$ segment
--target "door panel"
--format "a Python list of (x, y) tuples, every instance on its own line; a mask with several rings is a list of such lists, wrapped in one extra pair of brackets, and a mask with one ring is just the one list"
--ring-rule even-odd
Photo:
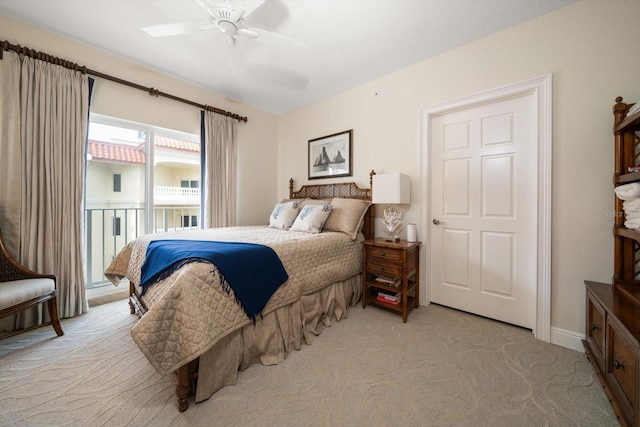
[(488, 146), (509, 143), (513, 142), (513, 120), (514, 116), (513, 113), (508, 113), (499, 115), (486, 117), (482, 118), (481, 124), (482, 128), (482, 143), (484, 147)]
[(470, 127), (471, 123), (467, 121), (460, 123), (445, 124), (443, 128), (443, 150), (448, 151), (469, 148), (470, 144)]
[(513, 289), (514, 285), (513, 280), (514, 266), (515, 235), (511, 233), (482, 232), (482, 248), (481, 253), (483, 253), (481, 275), (481, 292), (489, 295), (507, 297), (513, 297)]
[(447, 229), (445, 233), (443, 249), (444, 257), (445, 279), (443, 285), (469, 289), (470, 285), (470, 234), (468, 230), (461, 230)]
[(431, 220), (438, 219), (430, 224), (430, 272), (431, 300), (437, 303), (532, 329), (535, 325), (537, 270), (537, 102), (535, 96), (527, 94), (433, 116), (430, 127), (431, 157)]
[(468, 216), (471, 214), (470, 205), (471, 201), (470, 174), (470, 159), (464, 158), (448, 160), (444, 161), (444, 198), (443, 202), (444, 206), (444, 212), (448, 215)]
[(513, 154), (488, 156), (482, 158), (481, 179), (482, 186), (481, 190), (482, 198), (482, 213), (483, 217), (492, 217), (513, 218), (514, 214), (514, 201), (513, 194), (514, 190), (513, 161)]

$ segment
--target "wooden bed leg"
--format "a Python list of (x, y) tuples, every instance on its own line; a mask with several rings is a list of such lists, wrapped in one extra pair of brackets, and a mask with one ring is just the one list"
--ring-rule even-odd
[(177, 373), (178, 379), (178, 383), (176, 387), (176, 394), (178, 401), (178, 406), (179, 412), (183, 412), (187, 410), (189, 405), (189, 401), (188, 401), (190, 389), (190, 380), (189, 365), (188, 363), (178, 368)]
[(129, 302), (130, 310), (130, 314), (135, 314), (135, 307), (132, 301), (132, 297), (134, 294), (134, 288), (133, 283), (130, 282), (129, 284), (130, 290)]

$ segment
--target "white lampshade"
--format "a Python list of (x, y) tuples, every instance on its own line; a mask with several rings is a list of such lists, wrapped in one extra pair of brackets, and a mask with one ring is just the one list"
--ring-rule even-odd
[(405, 204), (410, 203), (410, 177), (407, 175), (399, 173), (388, 173), (386, 174), (379, 174), (373, 175), (372, 192), (372, 203), (377, 204)]

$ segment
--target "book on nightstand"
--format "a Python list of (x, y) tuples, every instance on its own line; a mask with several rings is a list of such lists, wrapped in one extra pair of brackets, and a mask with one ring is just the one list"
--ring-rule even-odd
[(395, 300), (393, 299), (387, 298), (383, 296), (378, 296), (376, 299), (379, 301), (383, 302), (388, 304), (397, 305), (400, 303), (400, 299)]
[(379, 290), (377, 297), (377, 300), (396, 305), (400, 303), (402, 297), (401, 293), (395, 293), (383, 290)]
[(394, 287), (398, 287), (401, 285), (402, 281), (401, 279), (396, 279), (392, 277), (384, 276), (376, 276), (374, 280), (379, 283)]

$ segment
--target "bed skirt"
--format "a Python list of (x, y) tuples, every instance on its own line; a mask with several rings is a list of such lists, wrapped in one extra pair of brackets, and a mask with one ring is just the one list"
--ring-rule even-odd
[(250, 324), (233, 332), (220, 340), (209, 350), (200, 357), (195, 402), (203, 402), (224, 386), (236, 384), (238, 372), (244, 370), (253, 364), (273, 365), (282, 362), (291, 351), (300, 349), (303, 344), (311, 345), (315, 337), (332, 324), (348, 317), (349, 306), (355, 306), (361, 297), (362, 286), (361, 275), (359, 274), (347, 279), (333, 284), (311, 294), (302, 296), (299, 301), (278, 309), (256, 320), (256, 324)]

